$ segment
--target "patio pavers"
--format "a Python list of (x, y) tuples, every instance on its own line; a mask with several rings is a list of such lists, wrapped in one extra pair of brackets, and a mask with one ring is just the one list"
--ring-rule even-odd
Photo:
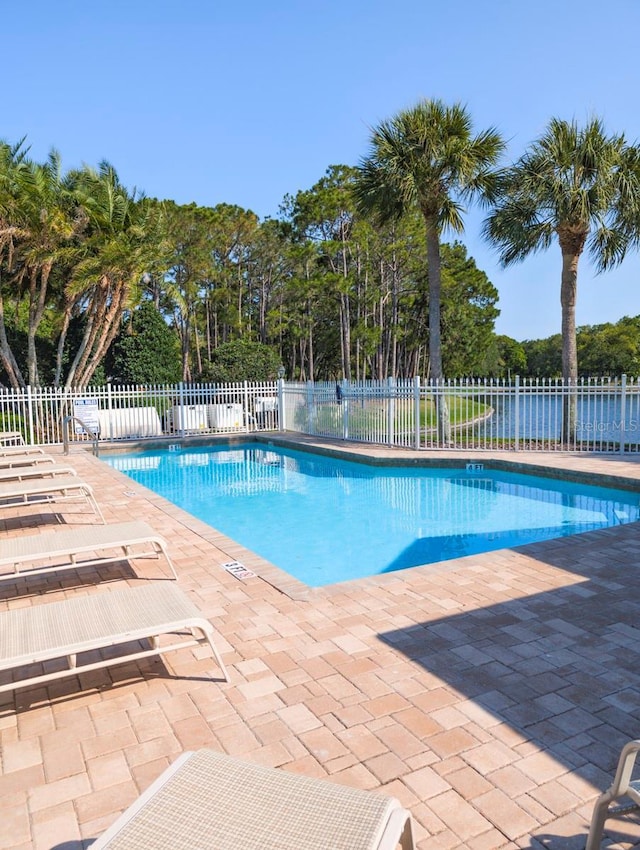
[[(239, 581), (220, 567), (236, 558), (259, 574), (261, 560), (83, 451), (75, 449), (70, 461), (96, 491), (107, 522), (143, 518), (166, 538), (183, 588), (213, 624), (232, 681), (220, 684), (209, 649), (182, 650), (165, 657), (111, 668), (0, 697), (0, 849), (80, 850), (105, 829), (181, 751), (206, 746), (267, 765), (396, 795), (413, 813), (420, 848), (583, 848), (595, 796), (610, 783), (622, 743), (640, 735), (640, 606), (635, 569), (640, 559), (640, 528), (635, 524), (511, 550), (488, 553), (301, 594), (293, 583), (290, 596), (260, 577)], [(159, 577), (155, 560), (137, 559), (133, 570), (125, 563), (0, 584), (0, 609), (37, 604)], [(517, 461), (640, 479), (640, 463), (632, 458), (518, 454)], [(56, 518), (50, 508), (24, 508), (1, 520), (2, 533), (49, 527)], [(640, 822), (628, 817), (611, 823), (609, 847), (629, 848), (640, 844)], [(65, 522), (92, 522), (89, 512), (65, 507)], [(350, 450), (394, 457), (398, 451), (348, 446)]]

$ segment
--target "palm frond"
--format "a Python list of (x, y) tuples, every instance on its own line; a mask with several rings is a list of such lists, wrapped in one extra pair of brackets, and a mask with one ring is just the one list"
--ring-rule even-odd
[(544, 132), (500, 179), (493, 211), (485, 224), (483, 235), (499, 249), (503, 263), (521, 260), (529, 253), (545, 247), (553, 240), (553, 233), (573, 234), (569, 242), (577, 244), (593, 234), (586, 244), (598, 268), (605, 268), (618, 263), (624, 258), (627, 248), (638, 241), (637, 234), (640, 230), (640, 150), (626, 143), (623, 135), (608, 135), (601, 120), (593, 117), (581, 128), (575, 120), (567, 121), (552, 117)]
[(423, 100), (411, 109), (401, 111), (391, 119), (382, 122), (371, 133), (369, 153), (360, 163), (353, 191), (360, 213), (372, 216), (379, 222), (390, 221), (413, 209), (418, 209), (425, 215), (456, 231), (463, 230), (464, 203), (478, 200), (488, 202), (496, 193), (495, 165), (504, 148), (504, 141), (493, 127), (473, 136), (471, 119), (467, 109), (461, 103), (448, 106), (439, 100)]

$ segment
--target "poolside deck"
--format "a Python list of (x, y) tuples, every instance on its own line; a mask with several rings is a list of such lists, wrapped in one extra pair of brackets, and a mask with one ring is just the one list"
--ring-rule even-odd
[[(229, 685), (210, 680), (216, 669), (208, 649), (182, 650), (165, 657), (88, 674), (40, 689), (0, 695), (0, 849), (79, 850), (88, 846), (181, 751), (206, 746), (262, 763), (363, 788), (380, 788), (398, 797), (414, 816), (419, 847), (431, 850), (519, 848), (578, 850), (584, 846), (594, 798), (610, 783), (620, 748), (626, 740), (640, 736), (640, 600), (637, 569), (640, 562), (640, 525), (634, 524), (525, 547), (474, 556), (305, 593), (271, 584), (274, 574), (253, 555), (79, 449), (69, 459), (80, 475), (93, 485), (107, 522), (144, 518), (167, 539), (181, 586), (218, 629), (217, 644), (232, 677)], [(133, 570), (125, 563), (0, 584), (0, 609), (40, 604), (116, 582), (139, 583), (162, 574), (163, 561), (139, 559)], [(506, 457), (551, 468), (593, 471), (640, 481), (640, 458), (521, 454)], [(2, 533), (15, 534), (31, 527), (52, 527), (53, 507), (20, 509), (1, 519)], [(640, 819), (628, 817), (610, 822), (608, 848), (640, 847)], [(239, 581), (220, 567), (234, 558), (264, 576)], [(67, 522), (92, 522), (91, 514), (77, 506), (60, 511)], [(359, 447), (381, 459), (412, 453)]]

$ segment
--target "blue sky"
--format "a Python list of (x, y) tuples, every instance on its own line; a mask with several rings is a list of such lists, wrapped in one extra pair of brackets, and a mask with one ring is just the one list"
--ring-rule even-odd
[[(431, 0), (317, 0), (241, 0), (235, 3), (218, 0), (56, 0), (29, 0), (21, 5), (4, 1), (2, 10), (4, 83), (0, 137), (13, 143), (26, 134), (33, 158), (43, 160), (52, 146), (60, 150), (65, 168), (109, 159), (126, 185), (156, 197), (211, 206), (224, 202), (254, 210), (261, 218), (277, 215), (283, 196), (310, 188), (332, 163), (355, 165), (366, 154), (371, 126), (426, 97), (467, 104), (477, 130), (494, 125), (508, 141), (508, 160), (515, 158), (542, 132), (551, 116), (581, 121), (598, 114), (610, 132), (623, 132), (631, 142), (640, 139), (640, 72), (637, 54), (640, 13), (639, 0), (537, 0), (533, 3), (505, 0), (438, 2)], [(480, 235), (483, 212), (469, 211), (463, 242), (500, 292), (498, 331), (523, 340), (560, 332), (560, 253), (557, 247), (504, 271)], [(585, 256), (579, 269), (577, 323), (594, 324), (640, 314), (640, 255), (632, 254), (613, 272), (596, 276)]]

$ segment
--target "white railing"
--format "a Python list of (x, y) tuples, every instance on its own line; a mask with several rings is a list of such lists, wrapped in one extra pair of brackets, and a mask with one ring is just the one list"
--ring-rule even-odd
[(77, 389), (53, 388), (0, 389), (0, 431), (20, 431), (27, 444), (59, 444), (68, 439), (78, 441), (90, 441), (95, 432), (101, 441), (219, 433), (245, 433), (258, 430), (272, 430), (278, 428), (278, 383), (271, 381), (220, 385), (186, 384), (163, 386), (129, 387), (110, 385)]
[[(584, 451), (625, 453), (640, 451), (640, 382), (623, 376), (618, 379), (584, 379), (572, 385), (559, 380), (465, 380), (421, 383), (420, 379), (401, 381), (288, 384), (284, 385), (286, 429), (311, 435), (400, 446), (417, 449)], [(438, 434), (436, 410), (443, 401), (447, 406), (451, 432)], [(572, 409), (573, 427), (563, 429), (563, 418)]]
[[(20, 431), (28, 444), (63, 444), (65, 437), (78, 441), (90, 441), (95, 432), (101, 441), (194, 435), (246, 433), (281, 430), (322, 437), (419, 449), (584, 451), (625, 453), (640, 451), (640, 382), (623, 376), (619, 379), (585, 379), (571, 386), (558, 380), (476, 380), (423, 382), (419, 379), (353, 383), (242, 382), (222, 385), (195, 384), (137, 387), (106, 386), (77, 389), (29, 388), (22, 390), (0, 389), (0, 431)], [(451, 426), (448, 433), (438, 429), (436, 411), (445, 402)], [(573, 411), (573, 429), (563, 428), (563, 416), (570, 405)]]

